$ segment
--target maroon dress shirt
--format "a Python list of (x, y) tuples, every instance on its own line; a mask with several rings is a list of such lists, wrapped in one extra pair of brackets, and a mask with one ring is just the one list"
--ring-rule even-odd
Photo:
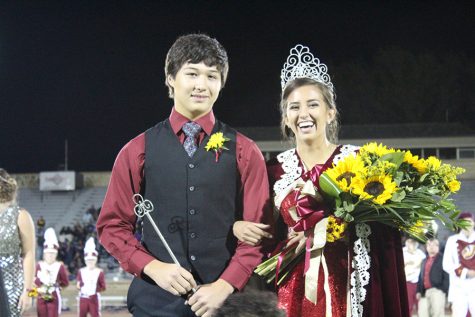
[(425, 289), (429, 289), (433, 287), (432, 286), (430, 280), (430, 271), (436, 257), (436, 256), (429, 257), (431, 256), (429, 256), (426, 261), (424, 269), (424, 274), (423, 279), (424, 287)]
[[(117, 259), (124, 270), (140, 277), (143, 268), (155, 258), (133, 236), (136, 220), (132, 195), (141, 192), (142, 183), (144, 179), (145, 139), (146, 134), (142, 133), (127, 143), (120, 151), (114, 164), (109, 185), (97, 224), (97, 229), (100, 241), (107, 251)], [(249, 221), (270, 223), (272, 219), (269, 202), (269, 187), (264, 158), (260, 150), (254, 142), (238, 132), (236, 136), (236, 156), (242, 202), (243, 220)], [(264, 251), (262, 246), (253, 247), (239, 241), (234, 254), (230, 262), (220, 277), (239, 290), (246, 284), (255, 267), (261, 262)], [(172, 108), (169, 119), (172, 129), (183, 145), (186, 136), (181, 129), (184, 123), (191, 121)], [(215, 123), (215, 115), (211, 112), (194, 121), (203, 127), (197, 138), (198, 144), (202, 142), (206, 135), (210, 134)]]

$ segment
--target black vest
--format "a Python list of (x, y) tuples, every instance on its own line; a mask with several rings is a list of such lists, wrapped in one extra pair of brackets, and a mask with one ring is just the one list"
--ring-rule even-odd
[[(226, 267), (236, 248), (236, 241), (232, 233), (232, 225), (239, 216), (236, 211), (237, 184), (236, 143), (236, 131), (217, 120), (212, 133), (221, 132), (230, 140), (223, 145), (230, 150), (223, 150), (216, 163), (214, 151), (206, 151), (205, 146), (209, 139), (209, 135), (204, 139), (191, 159), (174, 133), (168, 120), (164, 120), (145, 132), (145, 199), (151, 200), (154, 205), (154, 210), (151, 215), (173, 251), (181, 266), (194, 272), (202, 283), (209, 283), (215, 281)], [(169, 263), (173, 262), (148, 219), (144, 217), (142, 243), (151, 254), (161, 261)]]

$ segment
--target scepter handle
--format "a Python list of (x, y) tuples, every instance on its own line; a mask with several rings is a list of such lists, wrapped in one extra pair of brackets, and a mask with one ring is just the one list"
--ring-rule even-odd
[(166, 240), (163, 236), (161, 232), (156, 225), (154, 221), (149, 213), (146, 213), (146, 215), (148, 219), (152, 225), (155, 231), (158, 235), (172, 259), (175, 264), (179, 266), (181, 266), (170, 247), (169, 246)]

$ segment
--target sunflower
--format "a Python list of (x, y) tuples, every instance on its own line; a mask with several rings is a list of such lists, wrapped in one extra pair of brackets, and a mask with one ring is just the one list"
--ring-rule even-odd
[(356, 157), (352, 155), (348, 155), (344, 160), (340, 160), (335, 166), (327, 170), (326, 172), (331, 179), (337, 184), (342, 191), (349, 192), (352, 178), (355, 177), (358, 172), (364, 170), (364, 164), (360, 157)]
[(375, 203), (381, 205), (391, 198), (393, 194), (397, 189), (397, 185), (389, 175), (382, 174), (368, 177), (357, 177), (353, 178), (352, 186), (352, 192), (356, 195), (358, 195), (360, 199), (371, 200)]
[(405, 162), (414, 167), (421, 175), (425, 173), (427, 171), (427, 167), (423, 158), (419, 159), (420, 158), (416, 155), (413, 155), (411, 152), (407, 151), (406, 150), (404, 158), (404, 162)]
[(380, 144), (379, 145), (375, 142), (371, 142), (363, 146), (360, 150), (360, 152), (365, 153), (371, 154), (375, 154), (380, 157), (389, 153), (394, 153), (395, 151), (394, 149), (388, 148), (384, 145)]

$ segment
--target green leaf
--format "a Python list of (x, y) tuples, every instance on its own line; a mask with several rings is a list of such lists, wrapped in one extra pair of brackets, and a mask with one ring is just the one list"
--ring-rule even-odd
[(346, 212), (351, 213), (355, 208), (354, 204), (350, 203), (346, 202), (348, 201), (343, 201), (343, 207)]
[(464, 229), (468, 228), (471, 224), (471, 222), (465, 219), (461, 219), (459, 220), (454, 224), (458, 227)]
[(339, 218), (344, 218), (344, 216), (346, 213), (345, 211), (341, 209), (337, 209), (336, 211), (335, 209), (334, 215)]
[(452, 210), (456, 209), (456, 207), (454, 203), (450, 200), (447, 199), (447, 200), (444, 199), (439, 202), (439, 203), (443, 208), (448, 210)]
[(422, 183), (422, 181), (423, 183), (425, 179), (429, 174), (430, 173), (426, 173), (421, 176), (419, 181)]
[(342, 206), (342, 199), (341, 201), (340, 197), (336, 197), (338, 198), (335, 198), (335, 207), (337, 207), (337, 208)]
[(400, 186), (401, 182), (402, 182), (404, 177), (404, 173), (402, 171), (398, 171), (395, 173), (394, 180), (396, 182), (397, 186)]
[(405, 153), (403, 152), (392, 152), (394, 153), (389, 153), (381, 157), (381, 160), (390, 162), (396, 165), (396, 169), (398, 169), (401, 164), (404, 160), (404, 157)]
[(347, 213), (343, 218), (345, 222), (349, 223), (353, 221), (354, 221), (354, 217)]
[(339, 197), (339, 196), (342, 191), (338, 186), (327, 174), (328, 173), (324, 173), (320, 176), (319, 183), (320, 187), (324, 193), (325, 192), (328, 195), (335, 198)]
[(406, 192), (404, 190), (400, 190), (393, 193), (391, 200), (394, 202), (401, 202), (406, 196)]
[(394, 209), (390, 207), (388, 207), (384, 208), (390, 212), (402, 222), (404, 223), (406, 222), (405, 219), (402, 218), (398, 212)]
[(427, 192), (433, 195), (436, 195), (440, 193), (440, 190), (434, 187), (430, 188), (428, 188)]

